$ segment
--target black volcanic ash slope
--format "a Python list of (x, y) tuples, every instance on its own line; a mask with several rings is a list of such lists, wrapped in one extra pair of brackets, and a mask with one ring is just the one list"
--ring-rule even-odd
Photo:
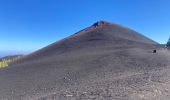
[[(134, 31), (116, 24), (113, 24), (108, 22), (100, 21), (89, 27), (73, 35), (58, 42), (52, 44), (25, 57), (19, 61), (8, 67), (0, 70), (0, 98), (3, 100), (7, 99), (10, 100), (70, 100), (90, 100), (94, 99), (99, 100), (144, 100), (142, 99), (151, 100), (155, 100), (160, 98), (165, 100), (169, 98), (168, 94), (170, 93), (169, 88), (170, 86), (167, 79), (170, 77), (169, 71), (169, 67), (170, 55), (168, 55), (169, 51), (164, 49), (157, 43)], [(158, 53), (155, 54), (151, 52), (153, 49), (157, 49)]]
[(65, 52), (70, 52), (68, 51), (74, 50), (74, 51), (81, 48), (85, 48), (91, 45), (97, 46), (100, 45), (110, 45), (108, 44), (116, 45), (127, 44), (127, 46), (130, 45), (129, 42), (133, 43), (150, 44), (157, 44), (156, 42), (146, 37), (141, 35), (141, 34), (127, 28), (119, 25), (103, 21), (98, 21), (100, 22), (97, 22), (91, 26), (81, 31), (76, 33), (71, 36), (64, 39), (58, 42), (52, 44), (30, 55), (25, 60), (32, 59), (30, 60), (35, 59), (49, 56), (61, 54)]

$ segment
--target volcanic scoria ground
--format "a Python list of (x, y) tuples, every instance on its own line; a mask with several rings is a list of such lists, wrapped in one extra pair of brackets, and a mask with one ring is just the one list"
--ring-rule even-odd
[[(128, 28), (115, 24), (108, 22), (103, 21), (99, 21), (93, 25), (76, 33), (71, 36), (52, 44), (33, 53), (15, 62), (8, 67), (0, 69), (0, 100), (170, 100), (170, 53), (168, 49), (148, 38)], [(156, 53), (153, 53), (153, 49), (157, 51)]]

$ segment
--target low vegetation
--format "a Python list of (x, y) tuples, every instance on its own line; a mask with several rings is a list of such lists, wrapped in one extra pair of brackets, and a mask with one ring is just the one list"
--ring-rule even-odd
[(8, 66), (13, 62), (21, 58), (22, 57), (24, 56), (21, 55), (17, 55), (19, 56), (11, 56), (5, 57), (0, 59), (0, 68), (3, 68)]
[(3, 60), (1, 61), (0, 62), (0, 68), (2, 68), (8, 66), (11, 61), (9, 60)]

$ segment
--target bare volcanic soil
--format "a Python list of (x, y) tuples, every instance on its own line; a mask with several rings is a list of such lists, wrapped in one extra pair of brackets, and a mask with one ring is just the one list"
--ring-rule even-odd
[[(169, 50), (164, 48), (164, 47), (148, 38), (128, 28), (115, 24), (103, 21), (100, 21), (89, 27), (76, 33), (71, 36), (52, 44), (33, 53), (21, 59), (14, 63), (10, 66), (6, 68), (0, 69), (0, 100), (169, 100), (170, 96), (170, 54)], [(153, 50), (156, 50), (157, 52), (153, 54)]]

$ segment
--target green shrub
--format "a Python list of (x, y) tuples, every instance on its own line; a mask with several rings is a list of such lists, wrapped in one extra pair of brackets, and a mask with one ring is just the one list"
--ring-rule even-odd
[(16, 61), (23, 57), (24, 56), (15, 56), (17, 57), (6, 58), (8, 57), (1, 59), (0, 60), (0, 68), (6, 67), (10, 64), (11, 64)]
[(0, 68), (7, 67), (9, 62), (8, 60), (2, 60), (4, 61), (0, 61)]

